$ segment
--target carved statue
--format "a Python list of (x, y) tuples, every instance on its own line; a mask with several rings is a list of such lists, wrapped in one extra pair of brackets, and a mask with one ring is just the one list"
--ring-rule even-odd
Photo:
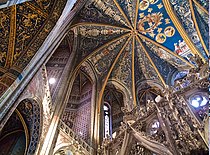
[(164, 91), (163, 89), (164, 98), (165, 98), (168, 102), (171, 96), (172, 90), (168, 85), (167, 86), (166, 84)]
[(197, 64), (198, 68), (202, 67), (203, 63), (204, 64), (201, 57), (197, 54), (195, 54), (195, 56), (190, 58), (190, 61), (195, 62)]

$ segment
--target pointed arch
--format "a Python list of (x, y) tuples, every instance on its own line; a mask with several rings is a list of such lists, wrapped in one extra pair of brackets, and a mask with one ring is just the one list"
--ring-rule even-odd
[(117, 80), (112, 78), (113, 79), (109, 79), (107, 83), (107, 85), (111, 85), (110, 84), (114, 85), (117, 89), (119, 91), (123, 94), (123, 103), (124, 101), (123, 105), (126, 106), (128, 106), (126, 107), (130, 110), (134, 107), (131, 105), (134, 105), (130, 102), (133, 102), (129, 99), (131, 99), (132, 95), (131, 93), (125, 85), (121, 82)]
[(41, 136), (42, 132), (42, 119), (41, 108), (39, 103), (33, 99), (29, 98), (25, 98), (27, 99), (23, 99), (18, 105), (17, 109), (23, 117), (23, 118), (26, 122), (28, 126), (30, 134), (30, 141), (28, 147), (27, 154), (35, 154), (36, 150), (37, 151)]

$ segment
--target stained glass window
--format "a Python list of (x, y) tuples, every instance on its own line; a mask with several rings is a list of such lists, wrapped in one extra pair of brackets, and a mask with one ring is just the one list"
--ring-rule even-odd
[(110, 128), (110, 110), (108, 106), (106, 105), (104, 105), (104, 137), (107, 138), (111, 135)]
[(198, 93), (191, 95), (189, 99), (190, 105), (191, 105), (196, 116), (200, 118), (202, 120), (207, 116), (208, 110), (208, 95), (203, 93)]
[(193, 95), (191, 98), (191, 105), (196, 108), (204, 106), (207, 104), (208, 100), (206, 97), (199, 94), (195, 94), (197, 95)]
[(160, 124), (158, 120), (153, 120), (151, 124), (150, 123), (149, 131), (150, 135), (156, 134), (160, 126)]

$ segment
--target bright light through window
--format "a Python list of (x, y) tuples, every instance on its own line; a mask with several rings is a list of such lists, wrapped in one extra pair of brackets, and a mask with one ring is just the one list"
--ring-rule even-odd
[(152, 123), (152, 128), (159, 128), (159, 122), (157, 121), (155, 122), (154, 123), (153, 125)]
[(153, 120), (153, 121), (150, 125), (149, 130), (151, 131), (149, 131), (151, 135), (156, 134), (159, 128), (160, 128), (160, 124), (158, 120)]
[(200, 106), (203, 106), (207, 104), (208, 100), (204, 97), (202, 102), (201, 102)]
[(109, 116), (106, 115), (105, 118), (105, 137), (109, 136), (110, 134), (110, 129), (109, 122), (110, 124), (109, 120)]
[(56, 82), (55, 78), (50, 78), (49, 80), (49, 84), (54, 84)]
[(110, 127), (110, 110), (108, 106), (104, 105), (103, 109), (104, 107), (104, 137), (108, 138), (111, 134)]
[(199, 106), (199, 104), (198, 100), (194, 99), (194, 101), (193, 99), (191, 103), (192, 105), (193, 106), (196, 108), (200, 107)]
[(112, 135), (112, 138), (115, 138), (117, 133), (115, 131)]
[(203, 106), (205, 106), (208, 102), (207, 98), (205, 98), (207, 97), (199, 94), (196, 95), (192, 96), (191, 99), (191, 105), (196, 108)]
[(104, 107), (104, 111), (108, 111), (108, 108), (105, 104)]

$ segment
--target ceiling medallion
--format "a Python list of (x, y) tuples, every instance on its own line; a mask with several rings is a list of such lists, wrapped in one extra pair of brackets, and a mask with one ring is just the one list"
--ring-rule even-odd
[(152, 32), (162, 23), (161, 21), (163, 18), (161, 13), (160, 12), (158, 13), (149, 14), (142, 19), (141, 18), (138, 22), (138, 31), (142, 33), (145, 33)]
[(156, 40), (158, 43), (164, 43), (166, 40), (166, 35), (162, 33), (159, 33), (158, 35), (157, 33)]
[(144, 0), (140, 2), (139, 5), (139, 9), (143, 11), (147, 9), (149, 7), (150, 3), (148, 0)]
[(133, 36), (137, 36), (138, 35), (138, 31), (136, 30), (132, 30), (131, 33)]
[(139, 9), (142, 11), (146, 10), (149, 6), (151, 4), (155, 4), (159, 1), (157, 0), (142, 0), (139, 4)]
[(164, 33), (167, 37), (172, 37), (175, 33), (175, 29), (171, 26), (169, 26), (165, 28)]

